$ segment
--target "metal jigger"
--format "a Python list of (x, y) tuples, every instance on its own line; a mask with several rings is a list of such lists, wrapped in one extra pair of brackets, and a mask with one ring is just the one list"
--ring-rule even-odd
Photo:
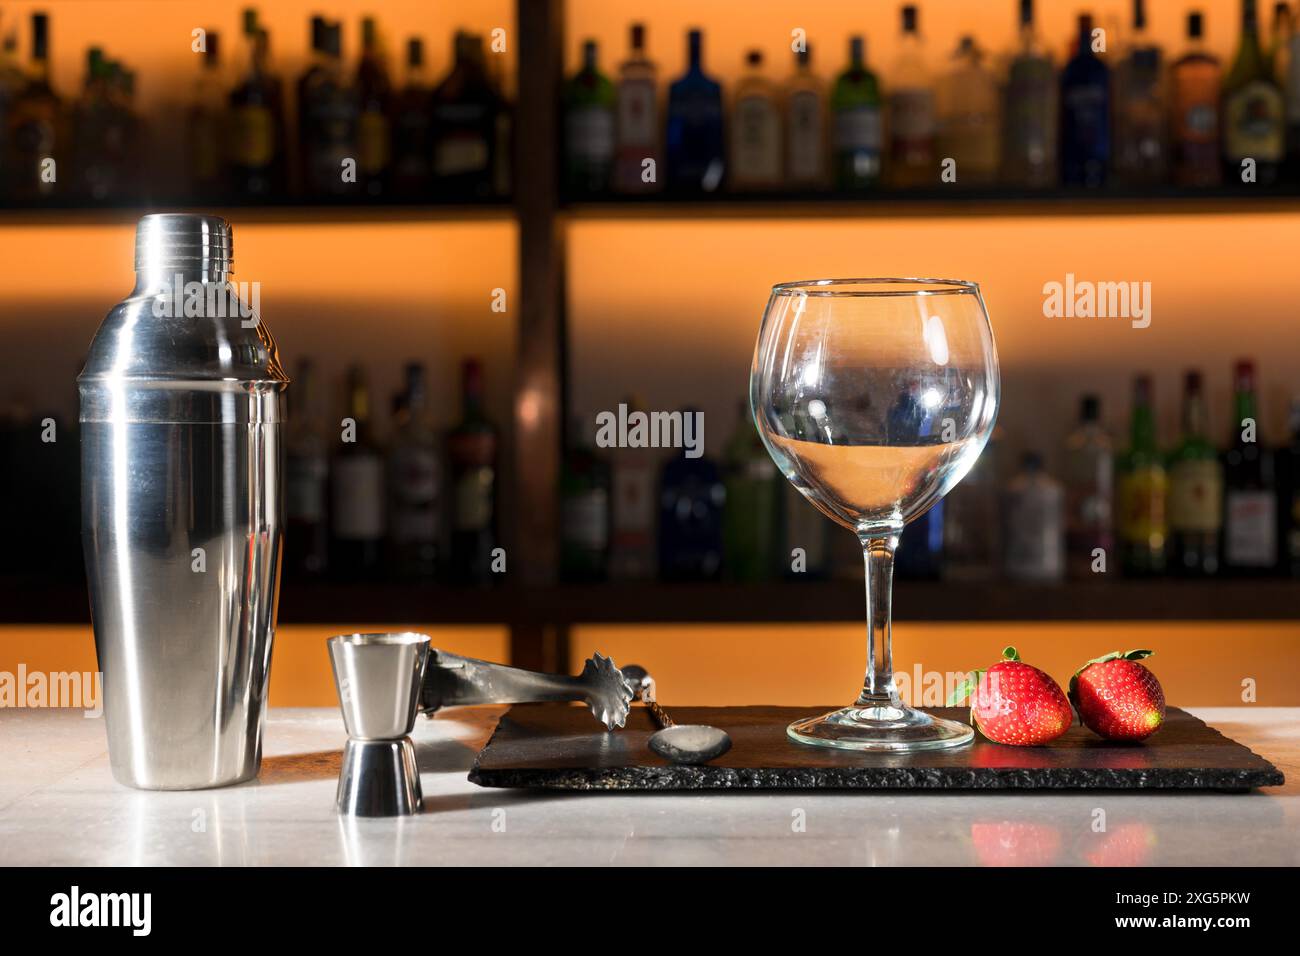
[(339, 814), (376, 817), (409, 815), (421, 812), (422, 794), (413, 745), (409, 735), (414, 726), (424, 670), (429, 654), (429, 636), (408, 632), (335, 636), (327, 641), (348, 739), (344, 754), (336, 799)]

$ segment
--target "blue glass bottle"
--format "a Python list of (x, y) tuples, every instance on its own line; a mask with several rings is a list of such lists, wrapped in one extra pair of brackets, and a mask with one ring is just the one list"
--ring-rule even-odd
[(689, 49), (689, 63), (686, 73), (670, 85), (667, 116), (666, 139), (667, 178), (669, 189), (683, 193), (709, 193), (717, 191), (721, 184), (724, 171), (724, 142), (722, 92), (720, 84), (706, 75), (702, 69), (702, 34), (698, 29), (688, 33)]
[(660, 484), (659, 507), (659, 566), (661, 579), (670, 580), (710, 580), (719, 578), (723, 552), (723, 515), (726, 495), (720, 468), (709, 457), (689, 458), (676, 452), (664, 466)]
[[(943, 552), (943, 501), (941, 498), (923, 515), (908, 523), (901, 534), (895, 558), (895, 574), (904, 579), (936, 579), (940, 577)], [(888, 413), (887, 427), (890, 440), (899, 443), (928, 443), (940, 436), (944, 410), (927, 402), (916, 380), (898, 394)]]
[(1063, 185), (1097, 187), (1105, 185), (1111, 150), (1110, 121), (1110, 84), (1109, 69), (1091, 49), (1093, 24), (1091, 15), (1080, 15), (1079, 20), (1079, 39), (1074, 57), (1066, 64), (1061, 76), (1060, 140), (1061, 178)]
[(906, 525), (901, 535), (895, 558), (895, 572), (901, 579), (936, 580), (941, 576), (942, 568), (944, 532), (944, 499), (939, 499), (925, 514)]

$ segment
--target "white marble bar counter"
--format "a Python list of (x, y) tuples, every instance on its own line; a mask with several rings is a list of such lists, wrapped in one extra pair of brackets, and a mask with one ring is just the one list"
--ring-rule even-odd
[(1300, 708), (1194, 708), (1196, 715), (1271, 760), (1289, 779), (1285, 786), (1242, 795), (1175, 793), (769, 793), (645, 794), (535, 793), (478, 788), (465, 775), (502, 709), (469, 707), (418, 722), (414, 736), (425, 798), (424, 815), (398, 820), (342, 820), (332, 807), (345, 732), (337, 709), (274, 709), (269, 716), (261, 777), (247, 785), (211, 791), (147, 792), (120, 787), (110, 776), (103, 721), (65, 710), (0, 710), (0, 865), (545, 865), (556, 864), (1009, 865), (1300, 865)]

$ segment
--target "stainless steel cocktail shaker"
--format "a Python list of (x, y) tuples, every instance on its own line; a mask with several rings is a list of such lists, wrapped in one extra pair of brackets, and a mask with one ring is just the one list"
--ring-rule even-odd
[(83, 541), (113, 774), (121, 783), (152, 790), (218, 787), (253, 778), (258, 772), (275, 619), (282, 532), (282, 394), (288, 383), (273, 340), (249, 305), (248, 284), (233, 282), (231, 228), (221, 217), (151, 214), (136, 227), (135, 290), (102, 321), (80, 377)]

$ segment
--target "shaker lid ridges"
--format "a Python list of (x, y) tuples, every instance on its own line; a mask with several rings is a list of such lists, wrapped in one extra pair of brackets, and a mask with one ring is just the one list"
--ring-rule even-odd
[(141, 218), (137, 226), (135, 249), (135, 271), (203, 262), (211, 269), (228, 273), (233, 262), (233, 232), (229, 222), (218, 216), (190, 214), (152, 214)]

